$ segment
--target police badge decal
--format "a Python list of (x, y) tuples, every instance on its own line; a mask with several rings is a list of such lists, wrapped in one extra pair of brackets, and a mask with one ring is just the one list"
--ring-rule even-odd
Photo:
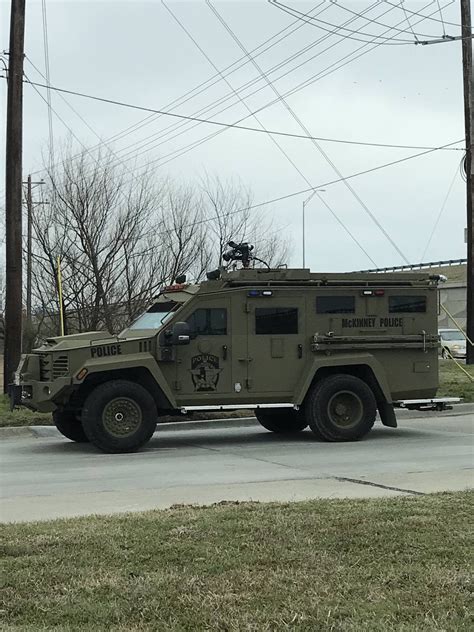
[(219, 358), (215, 355), (204, 353), (195, 356), (191, 358), (191, 367), (190, 371), (195, 391), (216, 391), (219, 379), (219, 375), (222, 370), (219, 366)]

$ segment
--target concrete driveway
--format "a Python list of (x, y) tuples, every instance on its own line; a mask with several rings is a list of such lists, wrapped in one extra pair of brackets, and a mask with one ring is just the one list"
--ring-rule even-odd
[(207, 504), (225, 500), (291, 501), (320, 497), (354, 497), (420, 494), (445, 490), (460, 490), (473, 486), (473, 438), (474, 416), (470, 411), (466, 414), (434, 414), (416, 419), (399, 416), (399, 428), (395, 430), (377, 425), (367, 438), (361, 442), (332, 444), (317, 442), (309, 430), (290, 438), (272, 434), (260, 427), (255, 419), (161, 426), (145, 449), (138, 453), (121, 455), (104, 455), (88, 444), (75, 444), (65, 439), (52, 428), (33, 429), (0, 441), (1, 477), (1, 521), (27, 521), (99, 513), (110, 513), (163, 508), (179, 503)]

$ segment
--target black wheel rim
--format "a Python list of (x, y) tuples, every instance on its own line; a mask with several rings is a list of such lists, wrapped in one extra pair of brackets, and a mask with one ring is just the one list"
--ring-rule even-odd
[(364, 407), (361, 398), (355, 393), (351, 391), (339, 391), (330, 398), (327, 409), (330, 420), (336, 426), (345, 429), (351, 428), (358, 425), (363, 418), (364, 412)]
[(111, 400), (105, 407), (102, 414), (103, 425), (106, 431), (111, 435), (118, 438), (126, 437), (135, 433), (142, 423), (142, 412), (140, 407), (134, 400), (124, 397), (119, 397)]

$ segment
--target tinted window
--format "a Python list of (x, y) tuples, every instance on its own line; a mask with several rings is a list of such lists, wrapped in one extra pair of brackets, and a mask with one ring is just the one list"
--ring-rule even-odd
[(317, 313), (322, 314), (355, 313), (355, 296), (318, 296), (316, 299), (316, 309)]
[(213, 335), (227, 335), (227, 310), (223, 308), (198, 308), (187, 320), (190, 326), (191, 330), (193, 336), (202, 335), (208, 336)]
[(298, 333), (298, 308), (282, 308), (276, 307), (274, 308), (256, 308), (255, 313), (255, 334), (294, 334)]
[(415, 296), (389, 296), (389, 313), (415, 313), (426, 312), (426, 296)]

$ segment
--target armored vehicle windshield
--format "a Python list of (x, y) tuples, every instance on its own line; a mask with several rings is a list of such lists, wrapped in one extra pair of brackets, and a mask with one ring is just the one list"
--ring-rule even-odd
[(131, 334), (134, 338), (139, 331), (141, 335), (147, 333), (151, 330), (158, 330), (169, 321), (172, 316), (179, 308), (190, 300), (195, 293), (199, 290), (199, 286), (194, 284), (183, 284), (168, 285), (163, 288), (153, 304), (143, 313), (127, 328), (120, 335), (120, 337), (126, 337)]
[(156, 303), (152, 306), (136, 320), (130, 325), (129, 329), (135, 330), (154, 329), (159, 329), (170, 317), (175, 310), (179, 307), (180, 303), (173, 301), (169, 301), (162, 303)]

